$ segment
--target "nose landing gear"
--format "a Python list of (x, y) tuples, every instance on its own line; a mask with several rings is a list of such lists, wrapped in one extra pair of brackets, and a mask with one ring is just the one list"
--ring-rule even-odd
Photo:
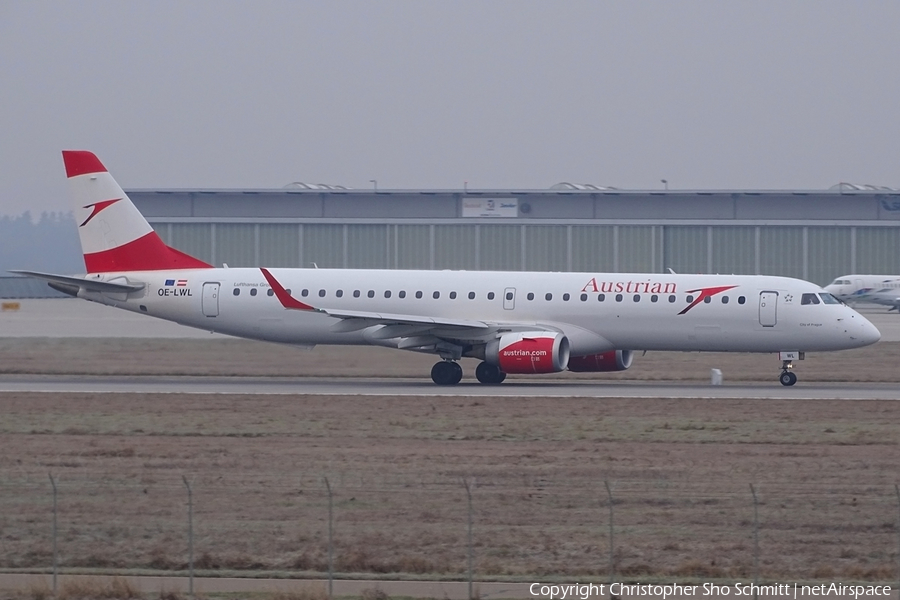
[(791, 352), (779, 352), (779, 357), (782, 361), (782, 371), (779, 377), (780, 383), (784, 386), (792, 386), (797, 382), (797, 378), (796, 374), (792, 372), (793, 364), (793, 360), (803, 360), (805, 357), (805, 353), (801, 352), (793, 351)]

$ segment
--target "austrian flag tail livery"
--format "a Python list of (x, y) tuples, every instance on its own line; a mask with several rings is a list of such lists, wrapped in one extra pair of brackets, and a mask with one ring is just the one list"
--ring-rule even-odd
[(87, 273), (178, 269), (211, 268), (209, 264), (169, 247), (161, 240), (97, 157), (89, 151), (62, 151), (63, 158), (70, 187), (75, 203), (75, 214)]

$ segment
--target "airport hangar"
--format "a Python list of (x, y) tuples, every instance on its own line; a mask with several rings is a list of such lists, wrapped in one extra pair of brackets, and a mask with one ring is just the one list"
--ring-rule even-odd
[(900, 273), (900, 190), (845, 184), (826, 190), (782, 191), (630, 190), (564, 183), (542, 190), (486, 189), (472, 190), (351, 189), (332, 185), (295, 183), (280, 189), (136, 189), (126, 191), (167, 244), (216, 265), (285, 267), (633, 272), (725, 273), (783, 275), (805, 279), (823, 285), (846, 273)]

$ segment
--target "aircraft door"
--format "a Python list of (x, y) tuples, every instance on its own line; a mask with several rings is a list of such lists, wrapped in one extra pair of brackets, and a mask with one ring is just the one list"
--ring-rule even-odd
[(761, 291), (759, 299), (759, 318), (760, 324), (764, 327), (774, 327), (777, 322), (777, 308), (778, 292), (772, 291)]
[(503, 305), (504, 310), (513, 310), (515, 305), (515, 296), (516, 288), (507, 288), (504, 290)]
[(210, 317), (216, 317), (219, 313), (219, 299), (220, 282), (206, 282), (203, 284), (202, 305), (202, 311), (205, 316)]

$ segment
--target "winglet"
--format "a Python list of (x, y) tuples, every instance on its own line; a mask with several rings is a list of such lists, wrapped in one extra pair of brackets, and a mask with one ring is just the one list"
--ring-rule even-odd
[(292, 297), (290, 293), (284, 288), (266, 268), (260, 268), (261, 271), (265, 278), (271, 286), (277, 298), (286, 309), (301, 310), (315, 310), (314, 307), (301, 302)]

